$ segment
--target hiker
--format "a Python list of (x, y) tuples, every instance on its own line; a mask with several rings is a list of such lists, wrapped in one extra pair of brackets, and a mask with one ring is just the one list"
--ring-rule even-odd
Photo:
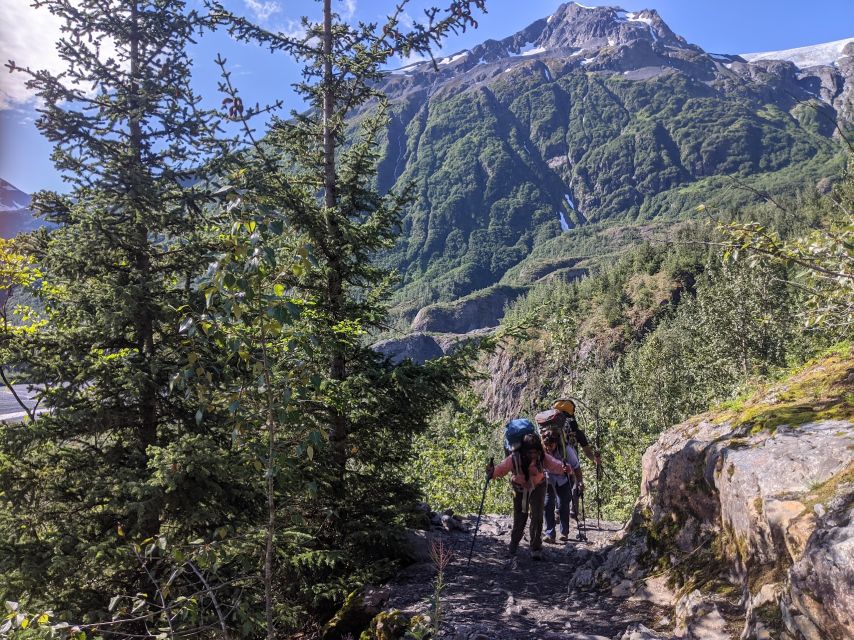
[[(583, 451), (586, 456), (597, 467), (601, 468), (602, 464), (601, 457), (598, 451), (593, 450), (584, 432), (579, 426), (575, 416), (575, 403), (569, 399), (558, 399), (553, 406), (554, 410), (560, 413), (563, 419), (563, 427), (567, 435), (567, 443), (577, 451)], [(579, 522), (579, 498), (583, 491), (584, 485), (572, 486), (570, 490), (572, 496), (570, 514), (573, 519)]]
[(579, 462), (576, 452), (570, 445), (566, 445), (566, 449), (561, 456), (559, 449), (560, 445), (559, 438), (552, 431), (547, 431), (542, 438), (545, 451), (557, 459), (561, 458), (574, 471), (577, 478), (577, 483), (573, 482), (571, 474), (555, 474), (547, 470), (546, 474), (547, 487), (544, 507), (545, 527), (544, 543), (556, 543), (555, 524), (556, 526), (555, 510), (557, 509), (560, 528), (560, 540), (564, 541), (568, 540), (569, 532), (570, 507), (572, 502), (572, 492), (574, 484), (583, 488), (583, 479)]
[(529, 510), (531, 518), (529, 529), (530, 548), (534, 560), (542, 560), (542, 542), (543, 510), (547, 485), (544, 470), (557, 474), (574, 473), (557, 459), (545, 453), (541, 440), (536, 433), (529, 433), (523, 437), (518, 451), (514, 451), (496, 466), (489, 464), (486, 471), (489, 478), (503, 477), (512, 471), (511, 481), (514, 492), (513, 525), (509, 550), (511, 555), (515, 554), (523, 536)]
[[(592, 462), (597, 466), (597, 471), (601, 466), (601, 458), (598, 453), (592, 449), (586, 436), (579, 427), (575, 417), (575, 403), (569, 399), (560, 399), (554, 403), (553, 408), (539, 413), (534, 417), (540, 428), (540, 434), (542, 438), (552, 433), (559, 442), (558, 455), (562, 455), (561, 448), (565, 445), (572, 448), (573, 452), (583, 451)], [(574, 484), (571, 477), (569, 489), (562, 489), (571, 492), (570, 509), (570, 515), (579, 525), (579, 539), (586, 539), (579, 513), (579, 501), (584, 489), (583, 484)]]
[(553, 408), (564, 415), (564, 424), (567, 431), (568, 439), (568, 443), (578, 451), (579, 447), (585, 454), (591, 462), (598, 467), (602, 465), (600, 453), (592, 449), (586, 436), (579, 426), (575, 418), (575, 403), (569, 399), (559, 399), (554, 403)]

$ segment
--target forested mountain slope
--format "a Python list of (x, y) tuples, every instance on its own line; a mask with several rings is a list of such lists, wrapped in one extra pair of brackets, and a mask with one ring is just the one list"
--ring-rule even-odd
[(757, 191), (776, 193), (815, 185), (841, 167), (839, 128), (851, 128), (854, 44), (847, 44), (832, 64), (799, 69), (793, 62), (762, 59), (750, 63), (738, 56), (711, 54), (675, 34), (655, 11), (628, 12), (608, 7), (589, 8), (570, 3), (503, 41), (491, 41), (438, 60), (438, 70), (428, 61), (388, 73), (383, 88), (392, 101), (392, 116), (378, 178), (382, 189), (413, 183), (416, 200), (406, 218), (402, 236), (384, 263), (401, 271), (404, 285), (397, 295), (397, 312), (409, 320), (427, 303), (452, 300), (498, 282), (533, 251), (552, 241), (551, 257), (573, 256), (573, 242), (554, 241), (571, 227), (615, 221), (623, 225), (651, 219), (696, 216), (699, 204), (740, 205), (758, 198)]

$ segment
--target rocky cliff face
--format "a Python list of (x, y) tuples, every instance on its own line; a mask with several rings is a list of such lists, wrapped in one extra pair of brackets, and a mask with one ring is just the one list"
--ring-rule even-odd
[(481, 404), (489, 420), (503, 423), (515, 416), (532, 415), (543, 409), (538, 404), (541, 394), (550, 387), (544, 376), (546, 368), (540, 364), (545, 356), (541, 350), (531, 353), (520, 353), (524, 347), (511, 342), (491, 354), (485, 362), (485, 379), (473, 381), (473, 388), (482, 400)]
[[(642, 493), (623, 546), (601, 561), (582, 569), (574, 578), (575, 586), (608, 584), (635, 594), (638, 599), (661, 598), (664, 592), (674, 608), (676, 638), (780, 638), (806, 640), (854, 638), (854, 389), (854, 350), (846, 350), (815, 364), (739, 406), (692, 419), (665, 432), (644, 456)], [(663, 572), (680, 587), (674, 594), (654, 582)], [(666, 572), (649, 570), (653, 562)]]

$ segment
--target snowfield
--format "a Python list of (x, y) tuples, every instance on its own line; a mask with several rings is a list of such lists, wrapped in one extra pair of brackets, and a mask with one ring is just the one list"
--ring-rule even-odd
[(846, 45), (854, 41), (854, 37), (836, 41), (804, 47), (778, 51), (738, 54), (750, 63), (761, 60), (784, 60), (792, 62), (800, 68), (805, 68), (820, 65), (833, 65), (843, 57), (843, 51)]

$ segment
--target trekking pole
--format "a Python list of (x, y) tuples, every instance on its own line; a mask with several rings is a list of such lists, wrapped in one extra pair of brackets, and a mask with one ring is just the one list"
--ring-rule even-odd
[(595, 498), (597, 507), (597, 530), (601, 531), (601, 499), (600, 488), (602, 472), (601, 457), (602, 452), (600, 438), (600, 424), (598, 410), (595, 414), (596, 419), (595, 424), (596, 451), (599, 456), (600, 463), (596, 465), (596, 494)]
[[(488, 486), (491, 479), (491, 474), (487, 474), (479, 509), (474, 532), (467, 563), (467, 567), (470, 566), (472, 556), (478, 531)], [(494, 458), (491, 457), (489, 463), (490, 468), (494, 466)]]
[(586, 512), (584, 498), (584, 493), (582, 489), (579, 497), (580, 501), (582, 521), (585, 527), (583, 535), (583, 540), (587, 541), (586, 528)]
[(584, 494), (583, 490), (579, 489), (577, 484), (575, 488), (578, 494), (581, 514), (577, 514), (577, 525), (578, 529), (577, 538), (580, 541), (587, 541), (588, 539), (585, 530), (586, 512), (583, 498)]

